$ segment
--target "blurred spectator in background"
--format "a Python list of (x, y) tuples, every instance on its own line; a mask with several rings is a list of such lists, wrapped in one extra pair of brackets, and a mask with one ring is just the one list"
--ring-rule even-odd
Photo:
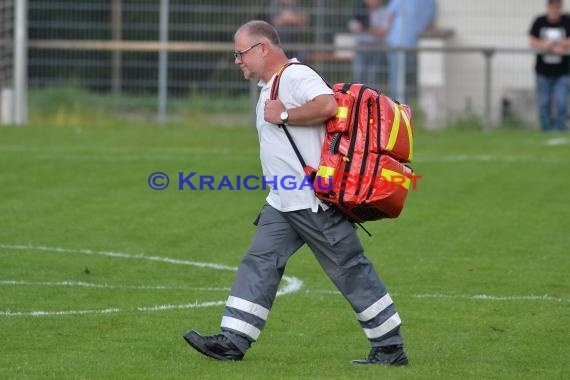
[[(565, 51), (570, 48), (570, 18), (562, 13), (562, 0), (547, 0), (547, 13), (536, 18), (532, 24), (530, 31), (530, 46), (541, 51), (537, 56), (535, 65), (537, 97), (541, 127), (543, 131), (554, 130), (566, 130), (565, 122), (567, 110), (569, 58)], [(556, 108), (556, 117), (552, 120), (551, 114), (553, 103)]]
[[(269, 21), (276, 29), (280, 37), (280, 41), (283, 46), (292, 43), (300, 43), (307, 42), (303, 39), (306, 35), (309, 19), (308, 15), (305, 9), (299, 4), (297, 0), (271, 0), (269, 8)], [(306, 52), (288, 49), (285, 51), (290, 58), (295, 57), (302, 60), (306, 54)]]
[[(356, 5), (352, 18), (347, 26), (350, 32), (355, 34), (355, 44), (359, 47), (377, 47), (386, 46), (385, 38), (389, 31), (390, 22), (389, 15), (384, 6), (384, 0), (365, 0)], [(377, 88), (383, 87), (379, 83), (379, 73), (386, 72), (387, 60), (387, 53), (380, 51), (356, 51), (353, 62), (353, 82), (366, 84), (372, 87)], [(386, 79), (380, 81), (383, 85)]]
[[(436, 17), (436, 5), (435, 0), (391, 0), (387, 7), (387, 9), (391, 16), (391, 24), (389, 33), (387, 37), (387, 42), (390, 47), (417, 47), (420, 35), (429, 29), (434, 28)], [(402, 102), (410, 102), (417, 94), (417, 52), (392, 52), (388, 54), (390, 83), (390, 96), (393, 98)], [(400, 74), (404, 76), (404, 80), (401, 88), (399, 78)], [(402, 58), (405, 62), (404, 67), (400, 67)]]

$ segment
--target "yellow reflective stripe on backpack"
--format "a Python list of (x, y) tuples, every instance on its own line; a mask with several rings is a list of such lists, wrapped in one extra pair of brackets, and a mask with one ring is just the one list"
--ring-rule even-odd
[(388, 151), (392, 151), (395, 145), (399, 131), (400, 119), (400, 114), (398, 106), (396, 103), (393, 103), (394, 113), (394, 119), (389, 139), (386, 149)]
[(410, 178), (402, 174), (395, 171), (389, 169), (383, 168), (381, 171), (380, 175), (381, 179), (398, 185), (402, 186), (406, 189), (409, 190), (411, 182)]
[(403, 118), (407, 131), (409, 143), (409, 152), (408, 161), (412, 162), (413, 156), (413, 136), (412, 132), (411, 123), (404, 110), (404, 106), (402, 104), (398, 104), (394, 103), (394, 119), (388, 143), (386, 147), (386, 151), (392, 151), (396, 143), (399, 132), (401, 118)]
[(348, 114), (348, 107), (338, 107), (337, 114), (336, 113), (336, 118), (347, 118)]
[(331, 177), (334, 175), (335, 169), (334, 167), (322, 166), (320, 166), (317, 172), (317, 176), (322, 177)]
[(400, 105), (400, 111), (404, 120), (407, 130), (408, 134), (409, 146), (409, 152), (408, 161), (411, 162), (413, 158), (413, 134), (411, 126), (411, 123), (407, 115), (404, 111), (403, 106)]

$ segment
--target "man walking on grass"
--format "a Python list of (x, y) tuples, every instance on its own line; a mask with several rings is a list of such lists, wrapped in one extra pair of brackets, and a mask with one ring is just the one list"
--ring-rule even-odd
[[(371, 347), (367, 360), (352, 361), (357, 364), (407, 365), (408, 361), (400, 332), (401, 321), (392, 300), (370, 261), (366, 257), (353, 224), (340, 212), (321, 203), (307, 186), (294, 190), (285, 190), (273, 185), (256, 222), (256, 234), (241, 262), (221, 320), (222, 333), (205, 337), (192, 330), (184, 335), (184, 339), (195, 349), (206, 356), (220, 360), (241, 360), (253, 342), (257, 340), (266, 322), (288, 259), (305, 243), (310, 247), (322, 268), (351, 305)], [(271, 25), (262, 21), (251, 21), (240, 27), (235, 34), (235, 62), (241, 69), (245, 78), (258, 80), (262, 88), (256, 111), (263, 175), (267, 178), (280, 178), (293, 175), (299, 184), (305, 175), (284, 132), (278, 125), (286, 124), (301, 154), (310, 166), (317, 167), (325, 134), (325, 122), (336, 114), (338, 107), (332, 91), (318, 74), (305, 65), (292, 65), (282, 72), (277, 100), (268, 100), (274, 77), (289, 61), (281, 47), (277, 33)]]

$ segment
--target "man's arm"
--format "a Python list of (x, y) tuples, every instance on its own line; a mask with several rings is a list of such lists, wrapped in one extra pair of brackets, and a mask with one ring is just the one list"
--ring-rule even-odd
[[(333, 94), (324, 94), (316, 97), (311, 101), (300, 107), (288, 109), (289, 119), (287, 123), (291, 125), (308, 126), (313, 126), (324, 122), (336, 115), (338, 106)], [(282, 123), (280, 118), (281, 112), (285, 111), (285, 107), (280, 100), (270, 100), (265, 103), (264, 115), (265, 121), (278, 125)]]
[(560, 50), (564, 51), (563, 52), (562, 54), (564, 54), (569, 48), (570, 50), (570, 18), (567, 17), (569, 16), (563, 16), (564, 23), (566, 32), (566, 38), (559, 42)]
[(565, 55), (567, 50), (570, 49), (570, 38), (567, 38), (561, 41), (555, 42), (547, 40), (542, 40), (537, 38), (533, 36), (530, 36), (529, 41), (529, 45), (533, 48), (538, 50), (547, 51), (556, 54), (561, 55)]
[(388, 26), (384, 27), (380, 26), (371, 26), (369, 33), (370, 34), (377, 37), (384, 38), (389, 34), (390, 29), (389, 24), (391, 23), (391, 19), (388, 23)]
[(531, 35), (529, 38), (529, 44), (532, 48), (540, 50), (549, 50), (553, 48), (555, 44), (551, 41), (547, 40), (543, 40)]

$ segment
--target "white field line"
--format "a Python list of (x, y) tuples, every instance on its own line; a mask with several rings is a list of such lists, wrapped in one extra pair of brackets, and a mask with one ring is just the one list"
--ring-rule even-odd
[(48, 149), (44, 147), (30, 147), (23, 145), (0, 145), (0, 150), (4, 153), (26, 153), (26, 157), (42, 160), (63, 160), (78, 161), (111, 161), (115, 162), (124, 161), (130, 162), (137, 161), (169, 161), (185, 159), (192, 156), (227, 156), (231, 155), (233, 159), (247, 158), (259, 153), (257, 149), (247, 149), (237, 152), (227, 148), (197, 147), (187, 150), (173, 149), (169, 149), (168, 153), (164, 153), (157, 151), (150, 155), (146, 155), (134, 153), (126, 153), (124, 149), (107, 149), (98, 155), (82, 152), (81, 149), (71, 149), (67, 146), (65, 150), (60, 150)]
[[(211, 301), (199, 302), (174, 305), (170, 304), (148, 306), (143, 306), (129, 309), (121, 308), (111, 308), (88, 310), (40, 311), (29, 311), (25, 312), (8, 310), (0, 311), (0, 316), (13, 317), (20, 316), (24, 317), (28, 316), (37, 317), (119, 313), (124, 312), (142, 312), (201, 308), (225, 305), (225, 301)], [(190, 261), (173, 259), (157, 256), (145, 256), (141, 254), (134, 255), (126, 253), (101, 251), (101, 252), (84, 249), (76, 250), (41, 246), (0, 244), (0, 248), (19, 250), (34, 250), (61, 253), (77, 253), (99, 255), (127, 259), (139, 259), (170, 263), (180, 265), (189, 265), (220, 270), (230, 270), (235, 271), (237, 268), (219, 264), (194, 262)], [(394, 294), (394, 296), (404, 297), (434, 299), (459, 299), (497, 301), (501, 302), (508, 301), (525, 301), (570, 302), (566, 299), (543, 295), (501, 296), (481, 294), (472, 295), (450, 294)], [(126, 286), (69, 281), (49, 282), (37, 282), (10, 280), (2, 280), (0, 285), (43, 286), (68, 286), (119, 289), (175, 289), (209, 291), (227, 291), (227, 288), (204, 288), (156, 286)], [(285, 284), (278, 292), (278, 296), (297, 292), (302, 288), (303, 282), (297, 278), (284, 276)], [(320, 290), (306, 290), (305, 293), (336, 295), (341, 295), (337, 290)]]
[(23, 245), (14, 245), (0, 244), (0, 249), (17, 250), (28, 250), (43, 251), (57, 253), (70, 254), (79, 253), (89, 255), (97, 255), (118, 258), (126, 259), (145, 260), (162, 262), (180, 265), (186, 265), (204, 268), (209, 268), (217, 270), (222, 270), (237, 271), (236, 267), (213, 263), (198, 262), (168, 258), (159, 256), (146, 256), (142, 254), (134, 254), (118, 252), (104, 251), (95, 251), (88, 249), (70, 249), (54, 247)]
[[(2, 152), (18, 152), (37, 153), (34, 158), (42, 160), (61, 159), (77, 161), (146, 161), (150, 160), (157, 161), (171, 161), (186, 157), (193, 154), (202, 156), (207, 155), (221, 156), (230, 154), (235, 157), (240, 156), (250, 156), (258, 153), (256, 149), (237, 152), (224, 148), (215, 149), (195, 147), (189, 151), (174, 150), (166, 154), (157, 152), (153, 155), (125, 154), (122, 149), (109, 150), (99, 155), (95, 155), (85, 154), (72, 149), (66, 149), (64, 152), (60, 151), (50, 151), (43, 148), (29, 147), (22, 145), (7, 145), (2, 147)], [(433, 156), (417, 156), (415, 162), (419, 163), (442, 162), (533, 162), (556, 163), (565, 162), (569, 161), (559, 158), (547, 158), (536, 155), (518, 155), (459, 154), (455, 155)], [(570, 143), (570, 138), (564, 137), (548, 139), (543, 145), (550, 146), (566, 145)]]
[[(217, 270), (237, 271), (237, 267), (228, 266), (221, 264), (189, 261), (157, 256), (146, 256), (142, 254), (133, 254), (121, 252), (99, 251), (95, 251), (88, 249), (69, 249), (57, 247), (38, 246), (18, 244), (0, 244), (0, 249), (11, 250), (16, 250), (39, 251), (66, 254), (76, 254), (97, 255), (116, 258), (154, 261), (178, 265), (186, 265)], [(206, 301), (188, 304), (174, 305), (167, 304), (163, 305), (147, 306), (143, 306), (132, 309), (111, 308), (91, 310), (40, 311), (35, 311), (21, 312), (8, 310), (0, 311), (0, 316), (35, 316), (33, 317), (50, 316), (82, 315), (89, 314), (106, 314), (130, 311), (140, 311), (138, 312), (199, 308), (224, 305), (226, 301)], [(303, 285), (303, 281), (295, 277), (283, 275), (284, 285), (278, 290), (277, 295), (280, 296), (293, 293), (300, 291)], [(79, 282), (46, 282), (52, 286), (73, 286), (96, 287), (108, 287), (113, 285), (102, 285)], [(31, 283), (23, 281), (12, 280), (10, 281), (1, 281), (7, 285), (34, 285)], [(204, 288), (208, 290), (220, 290), (223, 288)], [(193, 288), (197, 290), (202, 288)]]
[[(469, 295), (455, 294), (442, 294), (438, 293), (430, 294), (402, 294), (394, 293), (393, 296), (398, 297), (404, 297), (426, 299), (458, 299), (477, 300), (500, 301), (500, 302), (507, 301), (538, 301), (555, 302), (570, 303), (569, 299), (560, 298), (547, 295), (530, 295), (508, 296), (502, 296), (482, 294)], [(305, 293), (309, 293), (331, 295), (342, 295), (337, 290), (322, 290), (314, 289), (312, 290), (305, 290)]]
[(173, 286), (167, 286), (159, 285), (153, 286), (141, 285), (139, 286), (123, 285), (97, 284), (80, 281), (60, 281), (56, 282), (42, 281), (38, 282), (30, 281), (8, 280), (0, 280), (0, 286), (4, 285), (8, 286), (12, 285), (17, 286), (25, 286), (58, 287), (58, 286), (65, 287), (80, 287), (104, 289), (118, 289), (141, 290), (179, 290), (202, 291), (224, 291), (226, 292), (232, 289), (228, 287), (195, 287)]
[(202, 308), (216, 306), (221, 306), (225, 304), (225, 301), (207, 301), (205, 302), (188, 304), (172, 305), (158, 305), (146, 307), (139, 307), (131, 309), (112, 308), (88, 310), (76, 310), (54, 311), (40, 311), (18, 312), (13, 312), (9, 310), (0, 311), (0, 316), (11, 317), (30, 317), (64, 316), (77, 315), (100, 314), (108, 314), (126, 312), (137, 312), (160, 311), (178, 309), (183, 309)]
[[(187, 159), (193, 155), (202, 157), (206, 155), (212, 155), (212, 152), (205, 153), (201, 152), (192, 151), (184, 156), (166, 155), (150, 155), (146, 156), (140, 155), (77, 155), (55, 154), (39, 154), (33, 157), (34, 159), (41, 160), (57, 160), (76, 161), (113, 162), (125, 162), (148, 161), (179, 161), (182, 159)], [(231, 151), (232, 160), (248, 159), (256, 154), (257, 152), (248, 153), (240, 152), (236, 154)], [(219, 152), (214, 156), (227, 156), (231, 154), (229, 150), (226, 152)]]
[(482, 294), (468, 295), (439, 294), (438, 294), (414, 294), (409, 297), (418, 298), (429, 298), (460, 299), (479, 300), (502, 301), (537, 301), (560, 302), (570, 302), (570, 300), (551, 296), (547, 295), (530, 295), (508, 296), (502, 296)]
[(549, 163), (556, 163), (569, 162), (561, 158), (552, 158), (537, 156), (507, 155), (448, 155), (446, 156), (420, 156), (415, 159), (415, 162), (420, 163), (433, 163), (450, 162), (454, 163), (467, 162), (482, 162), (495, 163), (499, 162), (516, 163), (532, 162)]
[(558, 138), (553, 138), (546, 141), (545, 145), (550, 146), (554, 146), (565, 145), (569, 143), (570, 143), (570, 139), (566, 137), (560, 137)]
[[(415, 158), (414, 162), (421, 163), (430, 163), (451, 162), (455, 163), (462, 162), (483, 162), (494, 163), (498, 162), (517, 163), (524, 162), (556, 163), (569, 162), (561, 158), (552, 158), (536, 156), (510, 155), (459, 155), (431, 156), (420, 156)], [(34, 158), (41, 160), (63, 159), (77, 161), (141, 161), (151, 159), (154, 161), (160, 160), (165, 161), (171, 161), (178, 158), (165, 155), (159, 156), (105, 156), (85, 156), (63, 155), (59, 156), (55, 155), (43, 154)], [(561, 145), (566, 144), (566, 142), (555, 142), (547, 145)], [(236, 156), (234, 159), (240, 157)]]

